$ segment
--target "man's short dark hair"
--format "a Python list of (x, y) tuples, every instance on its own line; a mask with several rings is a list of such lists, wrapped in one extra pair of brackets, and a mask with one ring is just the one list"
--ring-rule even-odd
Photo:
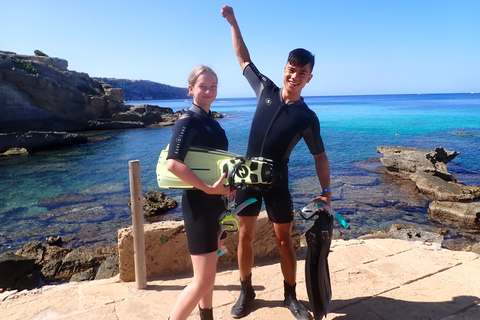
[(289, 54), (287, 63), (288, 62), (293, 66), (298, 66), (302, 67), (308, 64), (309, 63), (311, 64), (311, 68), (310, 72), (314, 71), (313, 70), (314, 65), (315, 61), (315, 56), (309, 51), (302, 48), (292, 50)]

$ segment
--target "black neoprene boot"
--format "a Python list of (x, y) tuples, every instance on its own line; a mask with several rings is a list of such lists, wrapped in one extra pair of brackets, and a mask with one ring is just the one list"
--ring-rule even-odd
[(213, 309), (210, 308), (209, 310), (208, 308), (202, 309), (199, 304), (200, 318), (202, 320), (213, 320)]
[(296, 290), (295, 292), (296, 284), (293, 286), (288, 285), (284, 280), (284, 294), (285, 298), (284, 303), (286, 307), (290, 310), (296, 319), (301, 320), (307, 320), (311, 319), (311, 316), (307, 309), (297, 300), (296, 295)]
[(231, 310), (231, 316), (234, 318), (239, 318), (244, 317), (247, 313), (247, 308), (249, 303), (253, 301), (256, 295), (252, 286), (251, 279), (252, 275), (241, 281), (241, 290), (240, 295), (237, 301), (233, 306)]

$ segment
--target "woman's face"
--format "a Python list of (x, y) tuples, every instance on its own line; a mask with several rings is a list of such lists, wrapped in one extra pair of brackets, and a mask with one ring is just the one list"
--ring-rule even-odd
[(198, 77), (194, 86), (189, 85), (189, 89), (190, 93), (193, 97), (194, 103), (200, 107), (204, 109), (209, 110), (211, 104), (215, 99), (217, 95), (217, 80), (216, 76), (208, 72), (204, 72)]

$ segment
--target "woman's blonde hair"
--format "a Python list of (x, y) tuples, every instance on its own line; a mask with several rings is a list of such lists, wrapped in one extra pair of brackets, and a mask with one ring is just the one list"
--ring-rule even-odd
[[(218, 84), (218, 78), (216, 74), (210, 67), (202, 65), (198, 65), (200, 66), (195, 67), (190, 74), (188, 80), (188, 85), (193, 87), (195, 84), (199, 76), (204, 73), (210, 73), (214, 75)], [(189, 96), (191, 95), (190, 90), (188, 94)]]

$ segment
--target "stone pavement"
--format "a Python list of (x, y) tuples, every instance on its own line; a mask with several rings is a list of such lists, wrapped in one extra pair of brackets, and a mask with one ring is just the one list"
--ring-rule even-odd
[[(329, 260), (332, 284), (333, 298), (327, 319), (389, 319), (480, 319), (480, 259), (476, 253), (451, 251), (440, 248), (438, 244), (428, 244), (389, 239), (370, 239), (366, 240), (333, 241)], [(5, 292), (0, 294), (0, 318), (4, 320), (52, 319), (57, 320), (77, 319), (94, 320), (167, 319), (178, 293), (190, 282), (190, 274), (158, 279), (149, 279), (146, 290), (137, 290), (135, 282), (120, 282), (117, 277), (103, 280), (47, 286), (35, 290), (19, 292)], [(295, 320), (283, 304), (283, 283), (278, 259), (258, 262), (253, 271), (253, 281), (257, 296), (250, 313), (243, 319), (248, 320), (258, 319)], [(235, 265), (220, 270), (217, 276), (214, 297), (214, 316), (216, 320), (232, 319), (229, 312), (239, 293), (238, 271)], [(299, 255), (297, 297), (308, 306), (304, 273), (306, 247), (302, 246)], [(189, 319), (200, 319), (196, 309)]]

